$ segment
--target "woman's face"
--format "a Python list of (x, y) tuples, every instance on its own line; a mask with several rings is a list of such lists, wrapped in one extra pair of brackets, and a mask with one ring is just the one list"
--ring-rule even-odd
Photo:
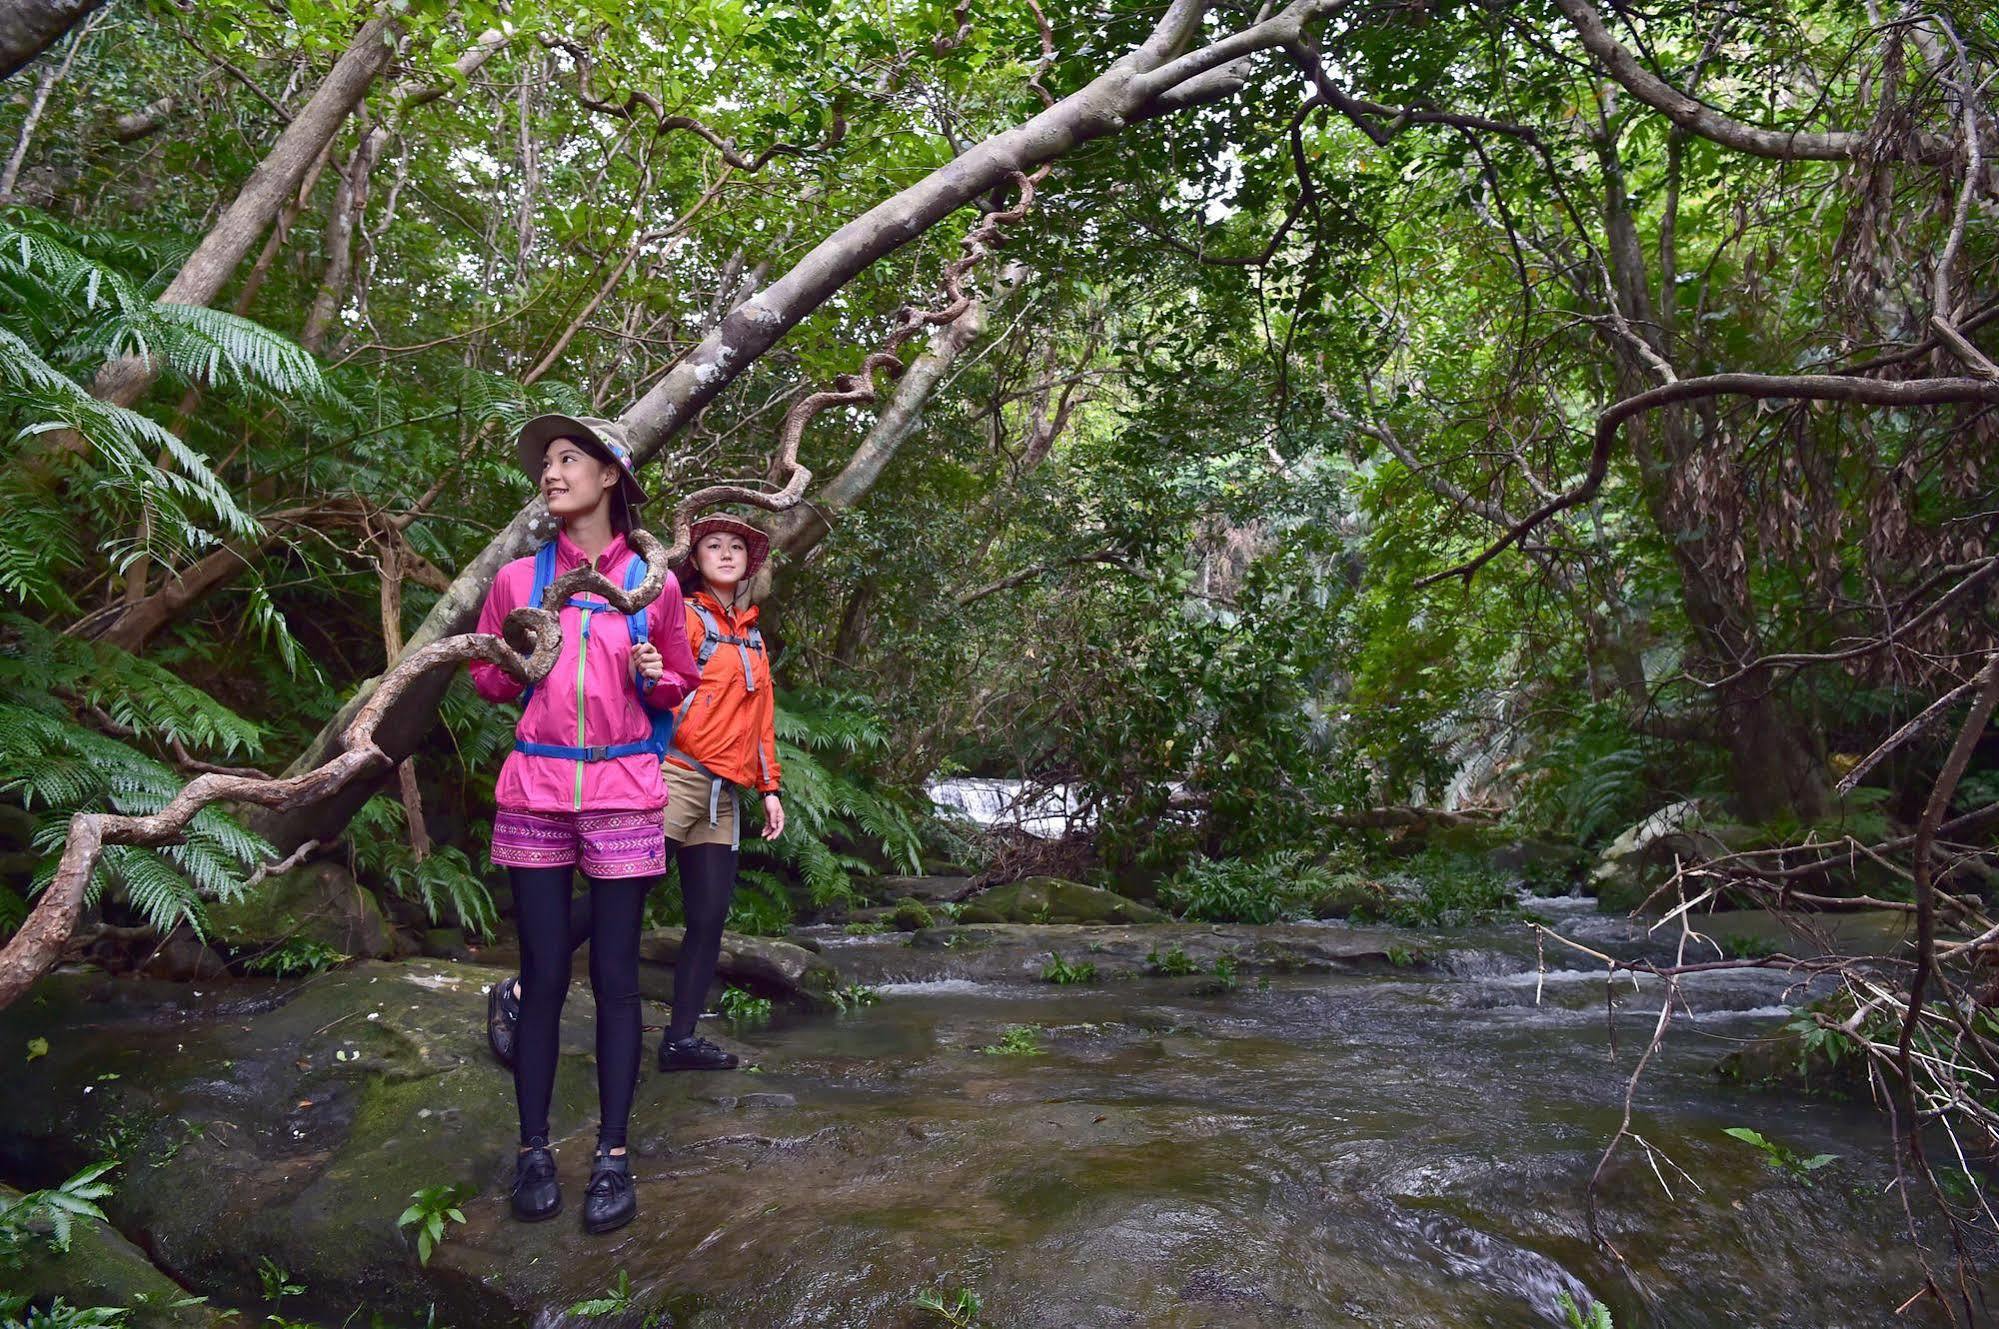
[(574, 441), (565, 438), (553, 441), (546, 450), (540, 480), (542, 495), (552, 516), (565, 519), (590, 512), (607, 501), (620, 480), (618, 468), (594, 457)]
[(712, 532), (701, 539), (695, 551), (696, 567), (702, 577), (710, 586), (726, 593), (741, 583), (748, 573), (748, 547), (742, 536), (727, 532)]

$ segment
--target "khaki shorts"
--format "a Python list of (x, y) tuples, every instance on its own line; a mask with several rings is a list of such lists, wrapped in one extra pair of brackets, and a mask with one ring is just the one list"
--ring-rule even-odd
[(713, 799), (716, 820), (709, 822), (714, 781), (669, 759), (662, 763), (662, 774), (668, 793), (668, 801), (664, 811), (664, 839), (685, 846), (720, 844), (739, 847), (740, 812), (737, 786), (724, 780), (718, 797)]

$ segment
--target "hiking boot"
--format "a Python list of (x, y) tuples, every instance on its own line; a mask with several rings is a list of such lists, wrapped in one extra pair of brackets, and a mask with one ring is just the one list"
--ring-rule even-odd
[(518, 975), (506, 978), (488, 989), (488, 1014), (487, 1027), (489, 1046), (494, 1056), (502, 1065), (511, 1069), (514, 1064), (517, 1032), (521, 1014), (520, 998), (515, 991)]
[(586, 1232), (600, 1234), (620, 1228), (631, 1221), (637, 1210), (635, 1187), (631, 1172), (629, 1156), (601, 1152), (596, 1155), (584, 1202), (583, 1223)]
[(562, 1200), (554, 1162), (545, 1137), (535, 1137), (517, 1154), (516, 1173), (511, 1192), (512, 1211), (517, 1219), (528, 1222), (537, 1222), (551, 1218), (560, 1212)]
[(661, 1071), (703, 1070), (724, 1070), (737, 1068), (738, 1058), (703, 1037), (692, 1036), (680, 1039), (667, 1038), (662, 1042), (657, 1064)]

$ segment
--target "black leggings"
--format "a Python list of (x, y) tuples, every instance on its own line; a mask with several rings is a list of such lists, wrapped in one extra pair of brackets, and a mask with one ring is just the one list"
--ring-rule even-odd
[[(688, 847), (675, 846), (675, 858), (679, 871), (686, 931), (675, 972), (669, 1039), (685, 1039), (693, 1034), (718, 964), (720, 940), (731, 902), (738, 868), (738, 851), (726, 845), (706, 844)], [(590, 899), (577, 898), (570, 914), (570, 944), (573, 950), (593, 938), (593, 925)]]
[(599, 1150), (625, 1147), (641, 1047), (641, 1013), (637, 971), (642, 906), (657, 877), (591, 880), (587, 893), (587, 928), (572, 932), (571, 867), (510, 870), (522, 950), (521, 1014), (516, 1043), (515, 1080), (522, 1144), (549, 1135), (548, 1114), (558, 1055), (560, 1016), (568, 986), (574, 944), (591, 938), (590, 980), (596, 1008), (595, 1031), (600, 1109)]
[(673, 1002), (668, 1037), (676, 1041), (692, 1036), (717, 967), (721, 937), (736, 881), (738, 852), (728, 845), (707, 844), (677, 848), (676, 857), (682, 891), (685, 933), (675, 969)]

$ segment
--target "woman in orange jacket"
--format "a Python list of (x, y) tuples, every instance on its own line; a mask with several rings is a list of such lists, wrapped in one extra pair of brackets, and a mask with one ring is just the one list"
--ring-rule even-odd
[(688, 642), (701, 672), (697, 690), (682, 704), (662, 770), (669, 793), (665, 834), (674, 843), (687, 928), (676, 964), (671, 1022), (657, 1062), (663, 1071), (734, 1068), (738, 1059), (694, 1032), (719, 956), (721, 935), (736, 882), (740, 836), (740, 791), (747, 787), (763, 797), (765, 840), (777, 839), (785, 825), (774, 731), (774, 700), (768, 653), (758, 626), (758, 607), (747, 601), (748, 588), (768, 555), (769, 539), (751, 523), (718, 514), (698, 520), (692, 527), (690, 556), (677, 569), (684, 595)]
[[(668, 793), (663, 833), (678, 865), (686, 928), (675, 971), (672, 1019), (657, 1060), (661, 1070), (731, 1069), (738, 1059), (693, 1032), (719, 959), (720, 940), (737, 877), (741, 788), (756, 790), (763, 799), (765, 840), (776, 840), (786, 825), (774, 731), (774, 700), (768, 654), (757, 625), (758, 607), (747, 602), (748, 587), (768, 555), (768, 538), (749, 522), (718, 514), (693, 523), (690, 556), (676, 568), (685, 601), (684, 615), (688, 646), (700, 675), (698, 685), (679, 706), (672, 744), (660, 769)], [(490, 1046), (502, 1064), (513, 1065), (519, 1015), (518, 982), (496, 986), (488, 1024)], [(588, 940), (588, 917), (572, 920), (572, 946)]]

